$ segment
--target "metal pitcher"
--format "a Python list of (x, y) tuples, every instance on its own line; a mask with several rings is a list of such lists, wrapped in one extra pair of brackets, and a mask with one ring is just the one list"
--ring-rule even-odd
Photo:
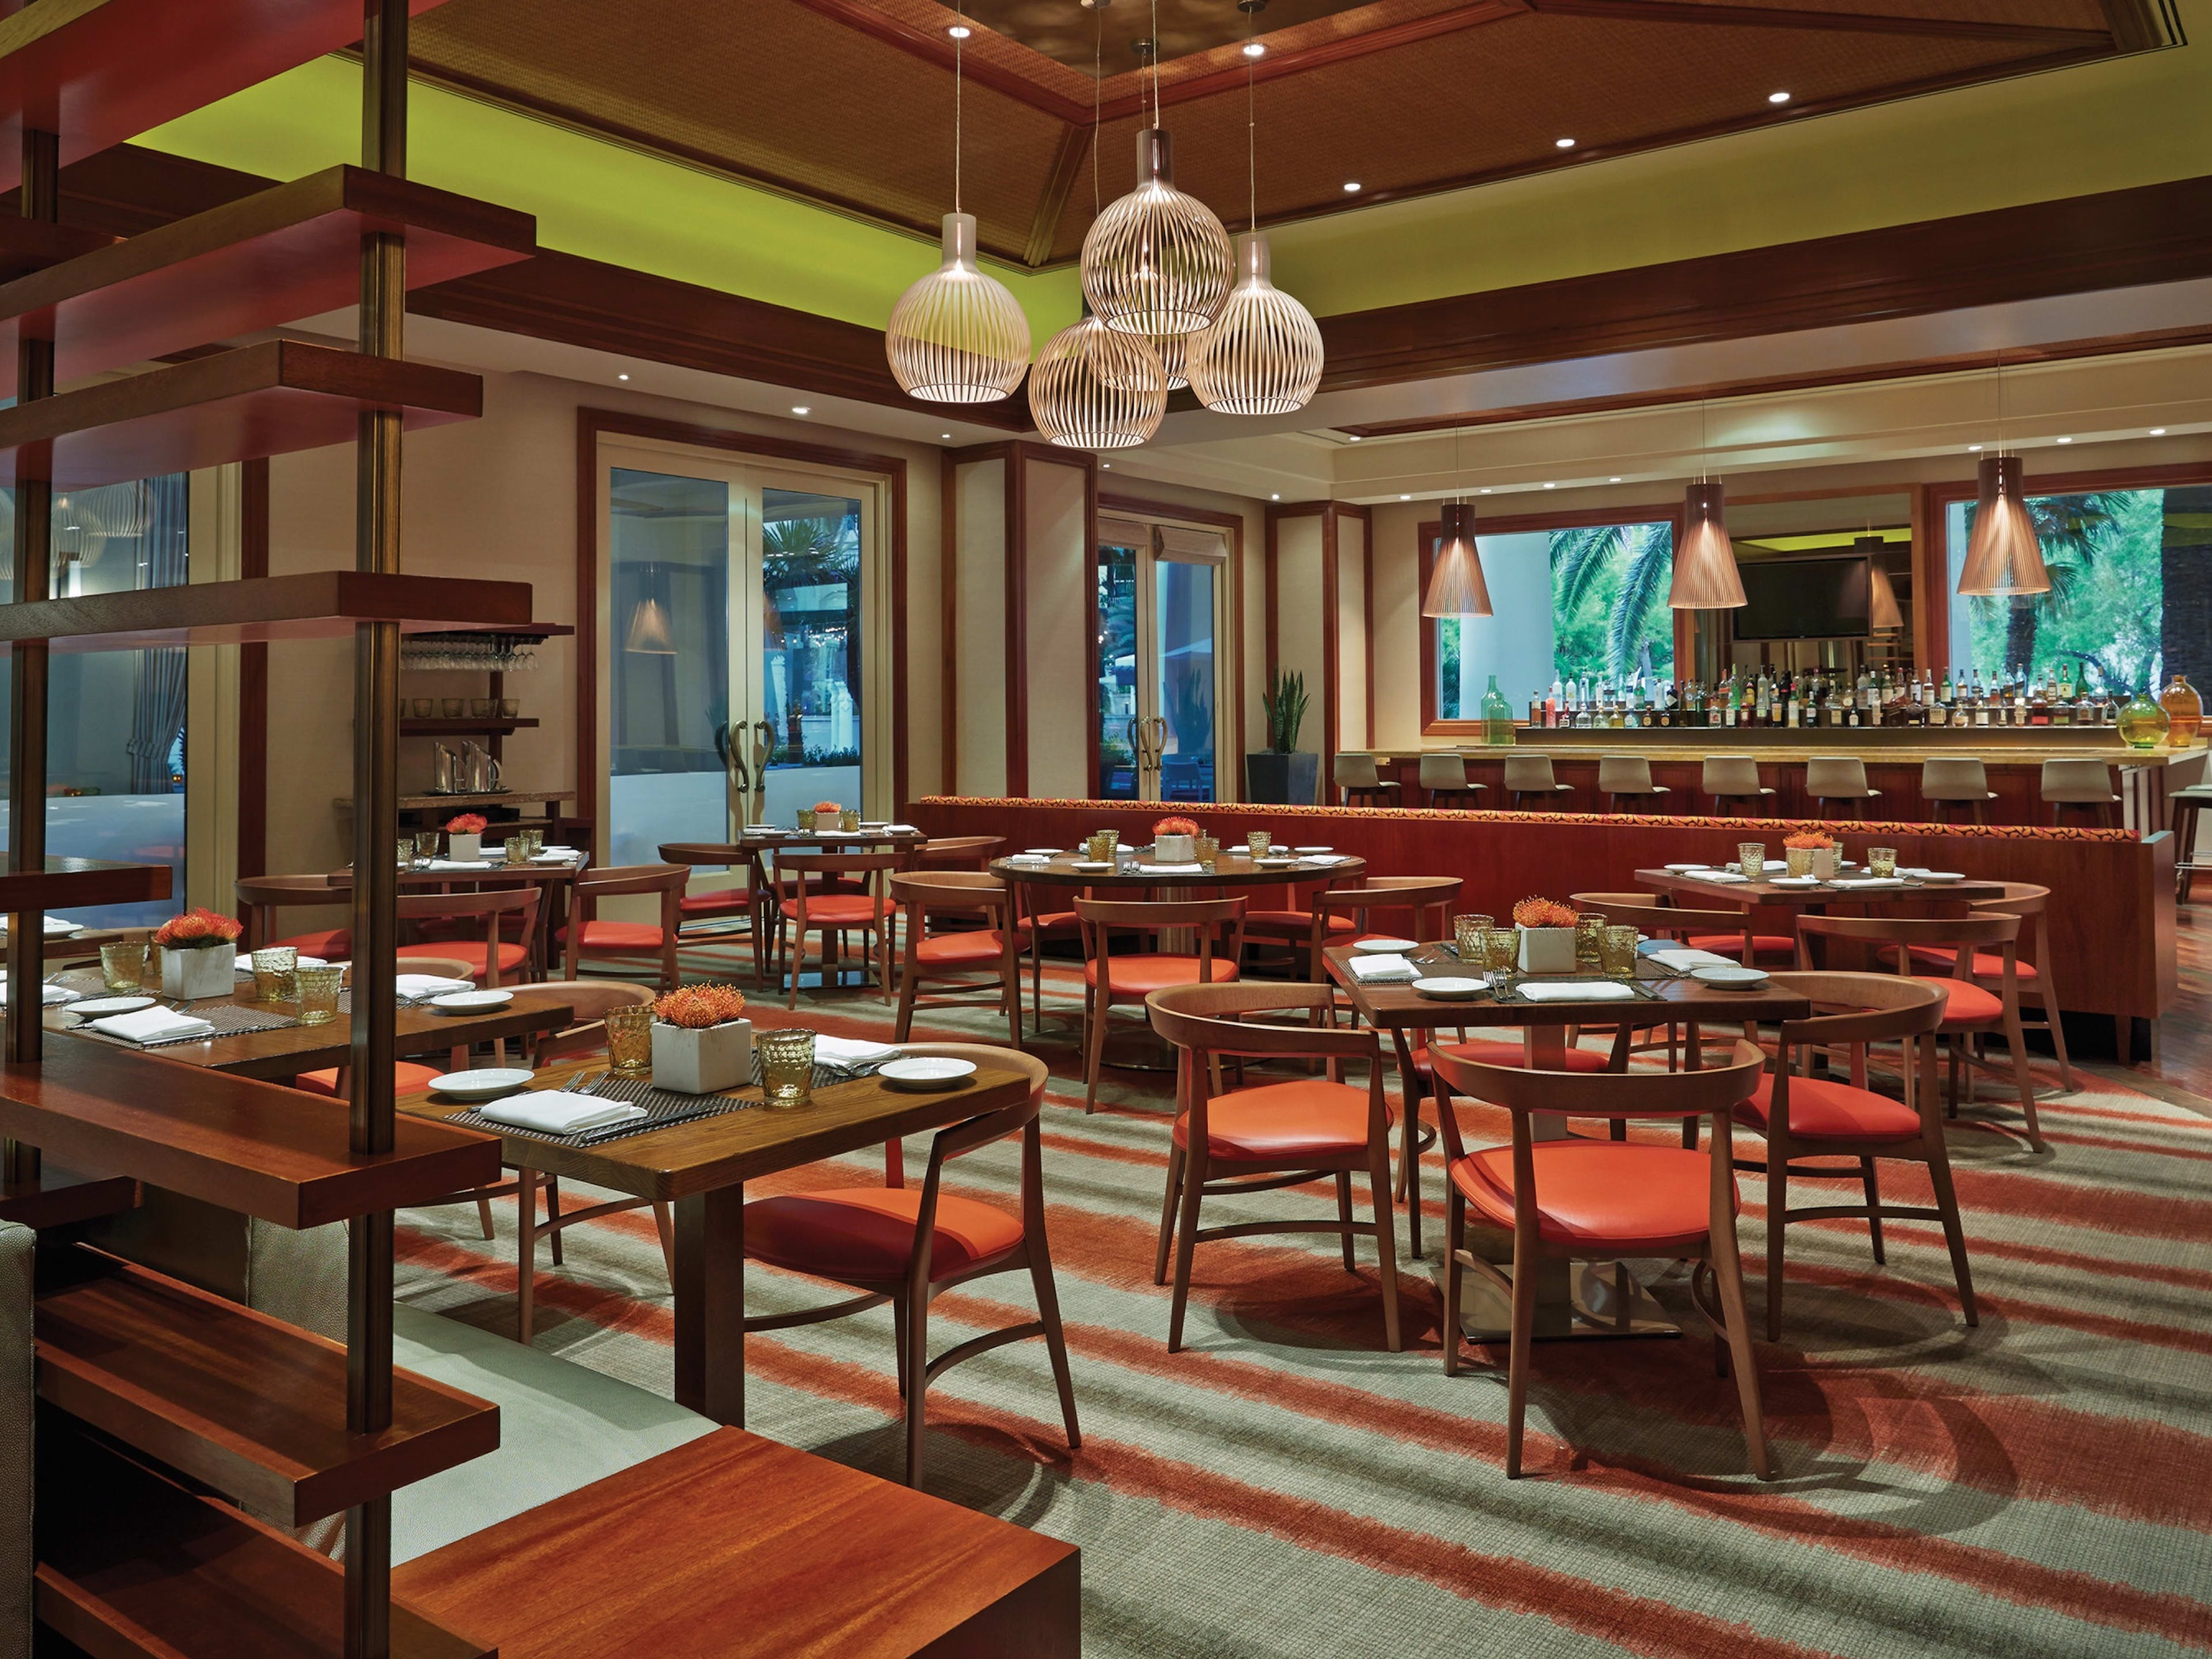
[(465, 741), (461, 759), (461, 771), (465, 793), (495, 793), (500, 790), (501, 768), (487, 750), (472, 739)]
[(453, 752), (441, 742), (434, 744), (434, 777), (431, 793), (445, 794), (459, 793), (460, 787), (457, 757)]

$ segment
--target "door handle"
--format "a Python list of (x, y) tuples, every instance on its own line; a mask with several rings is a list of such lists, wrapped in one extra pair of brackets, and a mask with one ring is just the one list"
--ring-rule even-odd
[(1161, 772), (1166, 732), (1166, 723), (1163, 716), (1155, 715), (1144, 723), (1149, 740), (1146, 750), (1148, 769), (1156, 775)]
[(733, 722), (724, 726), (717, 735), (724, 762), (726, 803), (732, 819), (732, 838), (741, 830), (744, 814), (744, 801), (750, 787), (750, 775), (739, 748), (743, 726)]
[(751, 817), (757, 822), (764, 816), (766, 777), (769, 761), (774, 750), (775, 727), (763, 718), (754, 722), (750, 730), (757, 735), (754, 748), (753, 768), (754, 789)]

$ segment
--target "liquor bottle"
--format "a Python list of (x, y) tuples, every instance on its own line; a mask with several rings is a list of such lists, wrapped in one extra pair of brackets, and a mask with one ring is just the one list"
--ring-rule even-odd
[(2041, 675), (2038, 673), (2032, 682), (2028, 699), (2028, 725), (2032, 727), (2045, 727), (2051, 724), (2051, 712)]
[(1557, 728), (1563, 692), (1560, 679), (1556, 675), (1545, 702), (1545, 717), (1542, 724), (1547, 728)]
[(1994, 674), (1987, 693), (1981, 685), (1977, 668), (1974, 678), (1974, 696), (1972, 725), (1978, 728), (1987, 728), (1992, 724), (1993, 708), (1996, 699)]

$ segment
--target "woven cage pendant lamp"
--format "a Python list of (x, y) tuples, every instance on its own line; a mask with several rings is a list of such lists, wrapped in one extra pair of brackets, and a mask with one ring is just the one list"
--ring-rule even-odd
[(1724, 488), (1718, 480), (1698, 480), (1686, 489), (1683, 539), (1674, 554), (1668, 604), (1674, 609), (1718, 609), (1741, 607), (1747, 603), (1724, 521)]
[(1051, 337), (1039, 352), (1030, 375), (1029, 397), (1032, 416), (1039, 430), (1056, 447), (1092, 450), (1133, 447), (1146, 441), (1158, 430), (1165, 410), (1168, 382), (1149, 339), (1107, 328), (1100, 319), (1087, 313), (1079, 321)]
[(1984, 457), (1978, 470), (1978, 497), (1972, 537), (1957, 590), (1960, 595), (2007, 598), (2049, 592), (2051, 584), (2024, 495), (2023, 464), (2016, 454)]
[(1188, 349), (1194, 337), (1187, 334), (1146, 337), (1161, 364), (1167, 389), (1170, 392), (1188, 386), (1187, 362)]
[(1190, 343), (1186, 370), (1192, 390), (1207, 409), (1222, 414), (1278, 416), (1304, 408), (1317, 388), (1324, 361), (1323, 342), (1315, 319), (1299, 301), (1275, 287), (1270, 279), (1270, 252), (1267, 236), (1255, 233), (1238, 237), (1237, 247), (1240, 279), (1228, 296), (1216, 321)]
[(1005, 285), (980, 270), (975, 262), (976, 219), (957, 211), (943, 216), (943, 264), (910, 286), (896, 304), (885, 331), (886, 352), (896, 379), (908, 395), (927, 401), (953, 404), (981, 403), (1004, 398), (1017, 390), (1029, 362), (1030, 337), (1027, 317)]
[(1453, 502), (1443, 506), (1439, 551), (1421, 607), (1424, 617), (1488, 617), (1494, 614), (1477, 547), (1474, 509), (1470, 503)]
[(1108, 206), (1087, 232), (1079, 259), (1084, 297), (1103, 325), (1115, 331), (1156, 337), (1194, 333), (1211, 322), (1230, 291), (1233, 254), (1227, 233), (1211, 208), (1173, 186), (1171, 135), (1153, 125), (1137, 133), (1137, 187)]

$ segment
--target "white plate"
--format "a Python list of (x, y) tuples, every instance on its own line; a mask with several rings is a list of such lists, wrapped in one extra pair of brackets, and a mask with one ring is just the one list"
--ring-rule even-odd
[(1435, 1000), (1472, 1000), (1486, 993), (1488, 988), (1487, 977), (1437, 976), (1416, 979), (1410, 988), (1418, 994)]
[(877, 1069), (876, 1075), (892, 1086), (913, 1090), (936, 1090), (951, 1087), (975, 1074), (978, 1067), (970, 1060), (950, 1057), (915, 1056), (885, 1060)]
[(1817, 878), (1811, 876), (1794, 877), (1786, 875), (1771, 878), (1770, 884), (1786, 887), (1812, 887), (1820, 884)]
[(460, 1015), (485, 1012), (505, 1006), (513, 1001), (513, 993), (501, 989), (481, 989), (470, 991), (447, 993), (430, 999), (428, 1006), (444, 1014)]
[(70, 1012), (93, 1017), (127, 1013), (154, 1006), (157, 999), (148, 995), (122, 994), (77, 1000), (71, 1006)]
[(1034, 848), (1023, 850), (1026, 855), (1048, 857), (1057, 856), (1062, 849), (1055, 848)]
[(1668, 863), (1664, 867), (1671, 872), (1684, 873), (1703, 870), (1711, 867), (1706, 865), (1698, 863)]
[(1328, 854), (1333, 851), (1333, 848), (1327, 846), (1303, 846), (1293, 848), (1294, 852), (1301, 855), (1322, 854)]
[(1417, 950), (1419, 946), (1417, 941), (1396, 938), (1375, 938), (1356, 940), (1352, 948), (1359, 951), (1380, 954), (1401, 954)]
[(1267, 869), (1288, 869), (1295, 867), (1298, 861), (1293, 858), (1284, 856), (1265, 856), (1252, 860), (1259, 867)]
[(1925, 871), (1921, 873), (1919, 878), (1923, 883), (1938, 884), (1959, 882), (1964, 879), (1962, 872)]
[(1110, 871), (1116, 868), (1115, 863), (1109, 861), (1078, 860), (1073, 862), (1071, 867), (1077, 870), (1086, 871)]
[(529, 1071), (510, 1068), (484, 1068), (447, 1073), (433, 1081), (430, 1086), (432, 1092), (458, 1100), (489, 1101), (509, 1096), (527, 1086), (534, 1075)]
[(1767, 981), (1769, 975), (1766, 970), (1735, 965), (1706, 965), (1692, 969), (1691, 976), (1704, 983), (1723, 989), (1748, 989)]

